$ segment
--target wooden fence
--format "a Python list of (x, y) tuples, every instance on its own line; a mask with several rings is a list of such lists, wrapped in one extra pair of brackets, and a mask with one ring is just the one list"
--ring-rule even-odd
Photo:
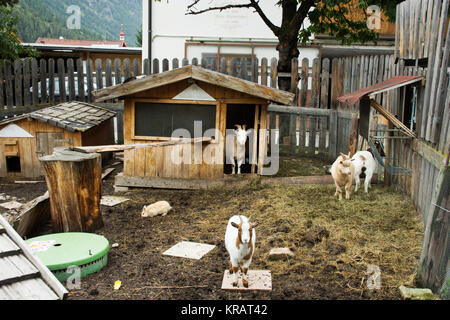
[[(394, 177), (392, 182), (399, 187), (409, 196), (420, 213), (425, 225), (424, 241), (418, 269), (418, 277), (421, 285), (429, 288), (446, 299), (450, 299), (450, 245), (449, 216), (450, 171), (448, 166), (450, 137), (449, 123), (450, 113), (449, 77), (450, 47), (450, 30), (448, 23), (449, 0), (407, 0), (397, 5), (396, 42), (396, 56), (400, 59), (395, 75), (406, 75), (421, 74), (425, 75), (425, 87), (417, 91), (416, 133), (419, 139), (396, 140), (391, 143), (391, 162), (407, 169), (409, 174)], [(401, 89), (394, 114), (401, 120), (404, 93)], [(423, 67), (418, 67), (419, 63), (424, 63)]]
[[(199, 60), (194, 57), (193, 61), (173, 59), (170, 63), (168, 59), (148, 61), (144, 60), (142, 66), (140, 60), (119, 59), (103, 61), (99, 59), (94, 61), (90, 60), (55, 59), (24, 59), (13, 61), (5, 60), (0, 66), (0, 109), (3, 115), (20, 112), (23, 107), (45, 105), (74, 100), (92, 102), (92, 91), (102, 88), (122, 83), (129, 78), (138, 76), (142, 74), (147, 75), (166, 71), (190, 64), (199, 65)], [(394, 60), (392, 55), (375, 55), (331, 59), (326, 58), (321, 61), (317, 58), (311, 61), (305, 58), (301, 62), (296, 59), (292, 61), (292, 74), (278, 75), (277, 70), (277, 59), (273, 58), (270, 62), (265, 58), (255, 59), (253, 65), (249, 66), (246, 59), (242, 59), (240, 65), (235, 58), (228, 65), (224, 58), (219, 65), (213, 63), (212, 69), (268, 86), (276, 88), (279, 76), (290, 76), (292, 80), (292, 90), (297, 93), (296, 106), (328, 109), (341, 109), (345, 111), (357, 111), (357, 106), (351, 109), (338, 103), (337, 98), (341, 95), (364, 87), (386, 79), (394, 74)], [(378, 101), (390, 104), (388, 92), (377, 96)], [(200, 64), (206, 67), (208, 63), (203, 59)]]
[[(328, 109), (290, 107), (275, 105), (269, 105), (268, 109), (269, 121), (268, 127), (276, 136), (275, 143), (278, 144), (280, 155), (291, 155), (317, 157), (328, 159), (335, 159), (339, 152), (343, 152), (347, 153), (349, 149), (349, 141), (352, 123), (352, 119), (357, 119), (357, 114), (353, 113)], [(356, 132), (356, 126), (352, 129)]]

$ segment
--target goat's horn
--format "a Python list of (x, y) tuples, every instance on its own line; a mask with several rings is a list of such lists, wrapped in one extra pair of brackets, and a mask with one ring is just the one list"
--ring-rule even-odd
[(235, 127), (238, 129), (241, 129), (241, 125), (237, 125), (236, 123)]
[(240, 222), (242, 225), (243, 221), (241, 215), (239, 215)]
[(246, 128), (246, 125), (244, 125), (246, 124), (242, 125), (242, 130), (244, 130), (245, 132)]

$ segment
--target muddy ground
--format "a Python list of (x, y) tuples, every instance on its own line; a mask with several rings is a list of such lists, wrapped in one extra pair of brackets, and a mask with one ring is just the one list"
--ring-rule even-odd
[[(407, 198), (392, 188), (373, 185), (368, 194), (360, 193), (354, 194), (351, 200), (339, 202), (334, 196), (334, 186), (316, 186), (264, 185), (253, 178), (247, 186), (194, 191), (139, 189), (113, 194), (114, 175), (122, 170), (119, 164), (116, 169), (103, 183), (102, 195), (121, 195), (131, 200), (113, 207), (101, 206), (104, 225), (97, 233), (106, 237), (111, 244), (118, 243), (118, 248), (110, 248), (107, 267), (82, 279), (80, 290), (71, 290), (68, 299), (235, 299), (400, 299), (398, 285), (414, 286), (416, 268), (422, 243), (423, 226), (418, 215)], [(259, 222), (256, 232), (256, 251), (250, 268), (256, 270), (270, 270), (272, 274), (272, 292), (245, 292), (221, 290), (223, 275), (228, 265), (228, 256), (223, 242), (227, 219), (237, 213), (246, 215)], [(161, 255), (166, 250), (182, 240), (216, 245), (215, 249), (198, 261)], [(3, 178), (0, 182), (0, 192), (25, 200), (29, 200), (46, 192), (45, 182), (34, 185), (17, 185)], [(166, 217), (142, 218), (140, 214), (143, 206), (161, 200), (169, 201), (173, 208)], [(366, 283), (370, 275), (366, 272), (369, 265), (377, 265), (381, 271), (381, 290), (370, 290)], [(269, 260), (268, 253), (273, 247), (289, 247), (294, 253), (294, 257), (277, 261)], [(47, 223), (37, 234), (51, 233), (51, 224)], [(112, 290), (116, 280), (123, 282), (120, 290)]]

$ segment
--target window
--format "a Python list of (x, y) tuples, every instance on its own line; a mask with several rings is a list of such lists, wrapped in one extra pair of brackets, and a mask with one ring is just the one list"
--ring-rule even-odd
[(204, 105), (198, 104), (163, 103), (143, 102), (136, 102), (134, 109), (135, 124), (134, 131), (134, 136), (149, 137), (171, 137), (174, 130), (182, 128), (187, 129), (194, 139), (194, 121), (202, 121), (202, 135), (206, 130), (216, 128), (216, 104), (208, 104)]

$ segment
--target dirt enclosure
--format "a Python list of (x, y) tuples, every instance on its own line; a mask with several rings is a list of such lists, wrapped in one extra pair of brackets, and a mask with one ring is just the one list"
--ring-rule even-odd
[[(407, 198), (393, 189), (374, 185), (367, 194), (359, 192), (353, 195), (351, 200), (339, 202), (334, 196), (334, 186), (315, 186), (269, 185), (261, 184), (259, 179), (250, 179), (247, 186), (194, 191), (136, 189), (116, 194), (131, 199), (114, 207), (101, 206), (105, 226), (97, 232), (107, 238), (111, 244), (117, 243), (118, 247), (110, 248), (107, 266), (97, 273), (88, 276), (81, 281), (81, 289), (71, 291), (67, 299), (189, 299), (193, 300), (214, 299), (401, 299), (397, 289), (399, 285), (414, 286), (415, 272), (422, 243), (423, 226), (418, 215)], [(227, 221), (233, 214), (245, 214), (260, 223), (256, 230), (256, 249), (250, 270), (271, 270), (273, 291), (269, 292), (254, 291), (246, 292), (221, 290), (221, 286), (224, 272), (228, 265), (228, 255), (224, 246), (224, 235)], [(217, 247), (198, 261), (162, 255), (164, 251), (183, 240), (215, 245)], [(43, 194), (46, 190), (45, 183), (18, 186), (2, 179), (0, 183), (0, 193), (5, 193), (23, 200)], [(142, 218), (140, 214), (143, 206), (161, 200), (169, 201), (173, 208), (166, 217)], [(381, 273), (381, 290), (371, 290), (366, 286), (370, 275), (367, 271), (369, 265), (379, 266)], [(289, 247), (294, 253), (293, 257), (276, 261), (269, 260), (269, 251), (275, 247)], [(121, 171), (120, 166), (103, 182), (103, 195), (114, 195), (113, 188), (114, 174)], [(51, 226), (48, 222), (39, 233), (51, 233)], [(112, 289), (116, 280), (123, 282), (119, 290)]]

